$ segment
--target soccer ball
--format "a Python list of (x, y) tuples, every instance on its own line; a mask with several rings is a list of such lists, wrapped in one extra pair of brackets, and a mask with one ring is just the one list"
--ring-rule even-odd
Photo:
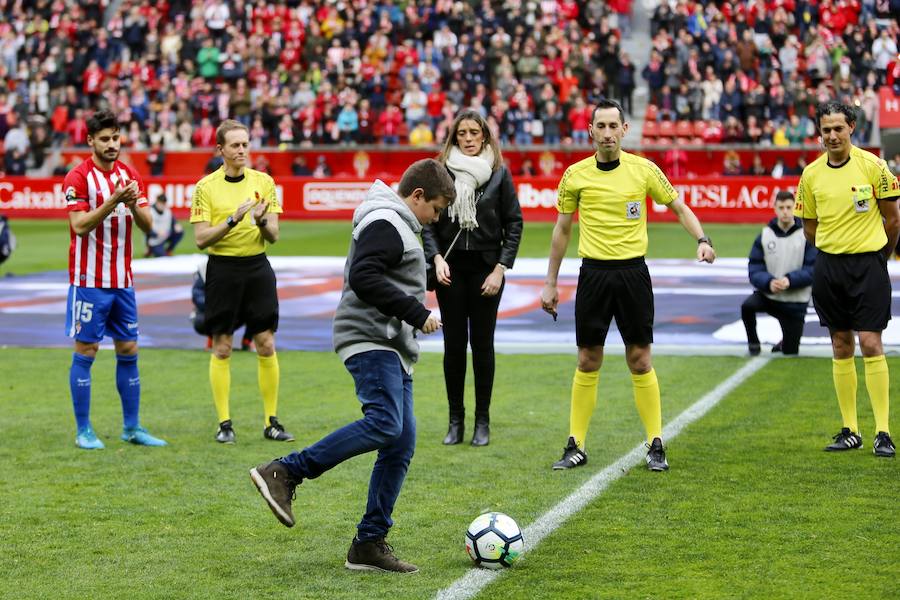
[(520, 528), (512, 518), (502, 513), (496, 512), (489, 512), (478, 516), (469, 526), (466, 533), (466, 550), (470, 558), (479, 566), (490, 569), (508, 568), (519, 558), (524, 550), (524, 541)]

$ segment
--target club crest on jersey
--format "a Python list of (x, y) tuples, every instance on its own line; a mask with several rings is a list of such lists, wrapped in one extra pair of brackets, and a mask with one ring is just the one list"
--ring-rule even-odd
[(635, 202), (626, 202), (626, 219), (640, 219), (641, 215), (641, 201)]
[(70, 186), (66, 189), (65, 194), (66, 202), (69, 204), (73, 203), (77, 201), (76, 191), (74, 186)]

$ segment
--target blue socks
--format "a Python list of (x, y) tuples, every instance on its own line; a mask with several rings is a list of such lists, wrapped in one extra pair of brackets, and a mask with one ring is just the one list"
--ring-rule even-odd
[(90, 426), (91, 376), (90, 372), (94, 359), (73, 352), (73, 359), (70, 371), (70, 387), (77, 430), (81, 430)]
[(135, 429), (139, 424), (140, 382), (137, 363), (138, 359), (137, 355), (126, 356), (117, 354), (116, 383), (121, 400), (123, 415), (123, 425), (125, 429)]

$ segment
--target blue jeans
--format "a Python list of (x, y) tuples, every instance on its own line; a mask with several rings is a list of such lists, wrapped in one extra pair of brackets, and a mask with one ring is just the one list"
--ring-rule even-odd
[(413, 410), (413, 389), (411, 376), (405, 372), (398, 356), (394, 352), (377, 350), (354, 355), (344, 363), (354, 380), (357, 395), (362, 406), (363, 418), (338, 429), (302, 451), (293, 453), (280, 459), (294, 478), (310, 479), (315, 478), (346, 460), (363, 453), (378, 450), (378, 455), (371, 474), (366, 512), (357, 527), (359, 540), (371, 540), (385, 537), (393, 523), (391, 515), (415, 448), (416, 428)]

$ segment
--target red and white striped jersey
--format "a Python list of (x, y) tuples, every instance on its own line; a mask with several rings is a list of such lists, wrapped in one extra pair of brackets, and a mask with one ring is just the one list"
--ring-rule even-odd
[[(70, 226), (69, 270), (71, 284), (79, 287), (98, 288), (125, 288), (133, 286), (131, 266), (132, 252), (132, 232), (133, 216), (127, 206), (120, 203), (101, 224), (86, 236), (78, 236)], [(96, 210), (114, 191), (116, 184), (120, 186), (136, 179), (139, 187), (138, 206), (147, 206), (146, 189), (140, 175), (131, 167), (117, 160), (110, 171), (102, 170), (89, 158), (66, 175), (64, 183), (68, 212)]]

